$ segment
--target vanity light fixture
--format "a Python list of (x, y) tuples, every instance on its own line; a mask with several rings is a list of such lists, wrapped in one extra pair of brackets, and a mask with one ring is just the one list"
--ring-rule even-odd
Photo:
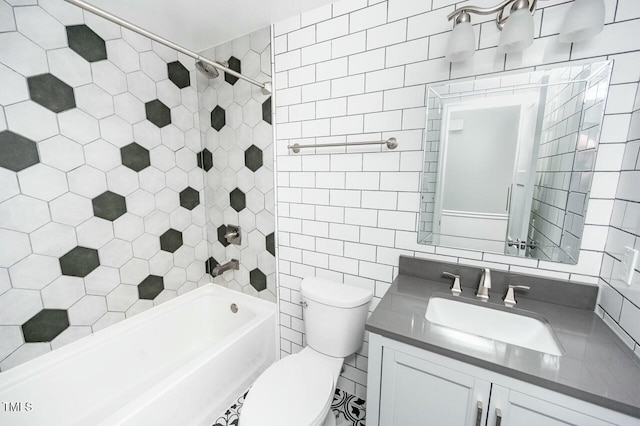
[[(513, 53), (522, 51), (531, 45), (534, 39), (534, 27), (533, 16), (535, 12), (537, 3), (545, 0), (505, 0), (493, 7), (483, 8), (471, 5), (465, 5), (446, 16), (451, 22), (455, 17), (455, 26), (448, 40), (446, 58), (451, 62), (462, 61), (474, 56), (476, 44), (475, 35), (471, 25), (471, 14), (486, 15), (496, 14), (495, 24), (502, 32), (497, 49), (501, 53)], [(584, 40), (594, 36), (603, 30), (604, 22), (604, 0), (575, 0), (565, 18), (559, 38), (560, 42), (572, 42)]]

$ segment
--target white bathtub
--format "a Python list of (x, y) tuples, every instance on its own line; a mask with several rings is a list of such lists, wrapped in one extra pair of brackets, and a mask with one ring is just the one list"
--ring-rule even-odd
[[(0, 374), (0, 425), (66, 425), (205, 425), (209, 426), (258, 375), (275, 360), (275, 304), (209, 284), (85, 338)], [(236, 314), (229, 307), (234, 303), (239, 307)]]

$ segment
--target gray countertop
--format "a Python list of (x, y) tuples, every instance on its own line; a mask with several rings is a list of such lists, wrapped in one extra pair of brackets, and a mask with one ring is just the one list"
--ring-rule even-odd
[[(449, 286), (440, 282), (401, 274), (394, 282), (368, 320), (366, 327), (368, 331), (502, 374), (556, 391), (636, 417), (640, 418), (640, 361), (615, 335), (593, 311), (549, 303), (520, 297), (516, 309), (537, 313), (547, 319), (563, 348), (563, 355), (558, 357), (487, 339), (487, 344), (474, 345), (462, 339), (453, 339), (450, 334), (442, 332), (442, 327), (429, 323), (424, 317), (429, 298), (435, 294), (450, 295)], [(492, 293), (488, 303), (499, 309), (504, 309), (500, 294)], [(465, 289), (462, 298), (475, 303), (472, 290)]]

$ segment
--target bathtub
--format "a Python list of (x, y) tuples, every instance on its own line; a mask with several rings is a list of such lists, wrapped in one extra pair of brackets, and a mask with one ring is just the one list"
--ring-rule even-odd
[[(276, 358), (275, 340), (276, 320), (275, 304), (217, 286), (208, 284), (159, 306), (0, 374), (0, 425), (83, 425), (210, 425)], [(232, 303), (237, 307), (237, 313), (232, 312)]]

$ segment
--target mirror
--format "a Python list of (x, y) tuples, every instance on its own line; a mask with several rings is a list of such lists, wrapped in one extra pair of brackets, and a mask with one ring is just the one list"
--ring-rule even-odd
[(428, 89), (427, 114), (418, 239), (418, 243), (483, 251), (574, 264), (578, 259), (601, 125), (609, 83), (612, 63), (608, 61), (553, 68), (432, 87)]

